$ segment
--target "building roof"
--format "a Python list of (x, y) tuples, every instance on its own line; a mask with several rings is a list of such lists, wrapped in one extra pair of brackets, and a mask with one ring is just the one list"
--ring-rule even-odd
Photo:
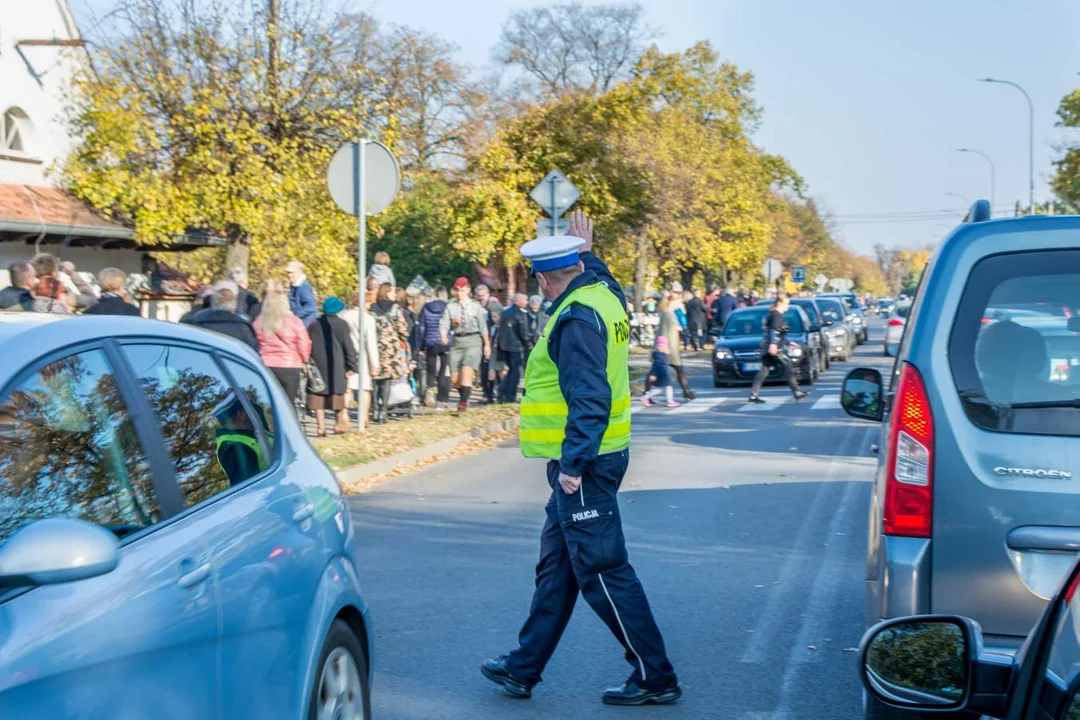
[(14, 241), (33, 242), (39, 238), (44, 242), (61, 243), (72, 246), (99, 247), (106, 249), (187, 250), (199, 247), (224, 245), (223, 238), (192, 230), (168, 242), (149, 243), (137, 242), (132, 229), (98, 215), (85, 203), (63, 189), (45, 186), (0, 183), (0, 241)]

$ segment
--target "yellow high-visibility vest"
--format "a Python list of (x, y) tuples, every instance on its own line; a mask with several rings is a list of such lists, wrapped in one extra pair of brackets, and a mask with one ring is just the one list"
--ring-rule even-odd
[(607, 378), (611, 393), (611, 407), (608, 425), (602, 440), (599, 453), (606, 454), (623, 450), (629, 446), (631, 433), (631, 400), (628, 366), (629, 321), (625, 308), (605, 284), (598, 282), (576, 289), (557, 307), (551, 309), (551, 317), (528, 358), (525, 376), (526, 391), (521, 403), (519, 436), (521, 450), (524, 456), (557, 459), (561, 457), (569, 408), (559, 386), (559, 369), (548, 353), (548, 338), (559, 321), (558, 312), (575, 302), (595, 310), (606, 326), (607, 344)]
[[(221, 453), (227, 443), (239, 443), (251, 449), (255, 454), (259, 473), (267, 468), (268, 464), (261, 445), (257, 438), (240, 433), (223, 433), (216, 436), (216, 452), (219, 465), (224, 472), (225, 468), (221, 460)], [(234, 483), (247, 479), (248, 478), (235, 479), (229, 478)]]

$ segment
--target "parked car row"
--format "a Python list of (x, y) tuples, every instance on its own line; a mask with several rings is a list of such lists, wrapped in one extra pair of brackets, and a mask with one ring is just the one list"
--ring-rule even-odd
[[(849, 360), (856, 347), (867, 339), (866, 319), (854, 295), (828, 294), (815, 297), (793, 297), (785, 318), (789, 330), (781, 351), (789, 357), (800, 384), (811, 385), (829, 368), (834, 360), (845, 362)], [(761, 348), (764, 325), (772, 300), (760, 300), (757, 305), (735, 311), (722, 329), (716, 331), (712, 359), (714, 387), (736, 384), (748, 384), (761, 367)], [(768, 380), (780, 380), (778, 370), (773, 370)]]
[(989, 204), (981, 200), (929, 260), (910, 306), (898, 305), (890, 317), (886, 351), (896, 355), (895, 367), (885, 376), (871, 367), (853, 370), (843, 384), (842, 405), (851, 416), (881, 422), (880, 456), (871, 500), (866, 589), (868, 633), (862, 647), (862, 678), (867, 690), (866, 718), (922, 718), (926, 712), (972, 713), (1001, 718), (1080, 718), (1080, 632), (1075, 595), (1080, 579), (1075, 563), (1080, 543), (1080, 489), (1073, 477), (1080, 467), (1080, 224), (1077, 216), (1029, 217), (989, 220)]

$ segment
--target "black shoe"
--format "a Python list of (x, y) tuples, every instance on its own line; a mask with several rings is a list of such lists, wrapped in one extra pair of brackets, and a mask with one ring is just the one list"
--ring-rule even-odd
[(695, 393), (691, 391), (690, 391), (684, 394), (684, 400), (688, 401), (692, 401), (696, 399), (696, 397), (697, 397)]
[(810, 395), (811, 391), (806, 389), (805, 391), (801, 391), (794, 394), (795, 401), (799, 401)]
[(762, 399), (756, 395), (751, 395), (748, 400), (748, 402), (756, 404), (765, 404), (766, 401)]
[(626, 706), (637, 706), (651, 704), (661, 705), (674, 703), (681, 697), (682, 691), (678, 684), (662, 690), (649, 690), (639, 687), (634, 681), (629, 681), (621, 687), (610, 689), (604, 692), (602, 699), (604, 704)]
[(531, 687), (520, 682), (512, 677), (507, 668), (507, 656), (499, 656), (498, 658), (485, 660), (481, 667), (482, 674), (491, 681), (501, 686), (508, 695), (515, 698), (526, 699), (531, 698)]

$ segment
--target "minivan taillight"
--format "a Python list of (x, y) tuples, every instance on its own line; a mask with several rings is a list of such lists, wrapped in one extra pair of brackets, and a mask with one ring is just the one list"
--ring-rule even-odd
[(915, 367), (905, 362), (902, 367), (890, 421), (889, 455), (886, 459), (886, 483), (884, 505), (884, 530), (887, 535), (930, 538), (931, 534), (933, 487), (933, 420), (929, 402), (922, 379)]

